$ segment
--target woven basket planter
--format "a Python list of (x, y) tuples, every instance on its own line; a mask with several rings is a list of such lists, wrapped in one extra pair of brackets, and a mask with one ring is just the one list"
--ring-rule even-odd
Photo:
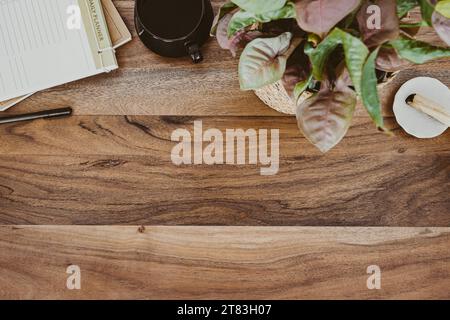
[[(297, 106), (293, 99), (289, 95), (285, 89), (281, 81), (266, 86), (260, 89), (254, 91), (257, 96), (268, 106), (273, 109), (281, 113), (291, 115), (295, 115)], [(393, 81), (398, 74), (398, 72), (392, 74), (390, 78), (383, 82), (378, 85), (378, 90), (382, 89), (391, 82)], [(314, 95), (310, 92), (305, 91), (299, 98), (298, 103), (299, 104)]]
[[(255, 90), (255, 94), (268, 106), (273, 109), (281, 113), (292, 115), (296, 115), (296, 104), (294, 100), (289, 95), (285, 89), (281, 81), (266, 86), (260, 89)], [(312, 96), (312, 93), (308, 92), (304, 92), (299, 98), (299, 103), (300, 103)]]

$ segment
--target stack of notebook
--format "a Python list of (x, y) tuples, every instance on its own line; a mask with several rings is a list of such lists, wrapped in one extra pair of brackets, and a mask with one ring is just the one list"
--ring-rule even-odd
[(38, 91), (105, 72), (111, 71), (118, 68), (115, 52), (116, 48), (131, 40), (131, 35), (113, 4), (111, 0), (10, 0), (0, 2), (0, 111), (5, 110), (23, 100)]

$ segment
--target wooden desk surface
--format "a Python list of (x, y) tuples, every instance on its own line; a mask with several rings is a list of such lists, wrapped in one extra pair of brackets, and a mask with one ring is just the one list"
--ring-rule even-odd
[[(450, 131), (435, 139), (419, 140), (406, 135), (394, 120), (391, 108), (394, 93), (405, 80), (418, 76), (431, 76), (450, 86), (450, 61), (442, 60), (405, 70), (382, 93), (386, 121), (396, 134), (393, 139), (377, 132), (360, 105), (352, 126), (342, 143), (326, 155), (321, 155), (298, 131), (295, 118), (278, 114), (259, 101), (253, 93), (238, 90), (237, 61), (211, 41), (204, 48), (205, 62), (195, 66), (186, 59), (166, 59), (149, 52), (136, 37), (132, 20), (134, 0), (114, 1), (135, 37), (132, 42), (117, 51), (120, 70), (38, 93), (7, 113), (18, 113), (50, 107), (72, 106), (76, 113), (71, 119), (3, 125), (0, 130), (0, 298), (367, 298), (450, 298)], [(261, 176), (257, 166), (173, 166), (169, 153), (175, 144), (169, 138), (175, 128), (191, 128), (194, 120), (202, 120), (204, 128), (280, 129), (280, 173), (274, 176)], [(65, 289), (66, 267), (71, 264), (80, 265), (84, 287), (79, 292)], [(366, 267), (379, 264), (383, 276), (382, 290), (367, 290)], [(432, 32), (423, 32), (424, 39), (438, 40)]]

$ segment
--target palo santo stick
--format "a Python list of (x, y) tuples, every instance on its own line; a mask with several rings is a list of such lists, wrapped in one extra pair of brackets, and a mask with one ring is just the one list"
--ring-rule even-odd
[(408, 105), (409, 105), (415, 109), (424, 113), (430, 116), (440, 122), (450, 127), (450, 112), (445, 109), (444, 107), (425, 97), (417, 94), (410, 96), (407, 100)]

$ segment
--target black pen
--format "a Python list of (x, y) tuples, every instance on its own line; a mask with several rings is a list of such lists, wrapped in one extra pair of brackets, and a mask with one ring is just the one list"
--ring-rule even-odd
[(38, 119), (53, 118), (66, 117), (72, 114), (72, 107), (66, 107), (64, 108), (54, 109), (50, 110), (46, 110), (32, 113), (0, 117), (0, 124), (4, 124), (17, 122), (34, 120)]

